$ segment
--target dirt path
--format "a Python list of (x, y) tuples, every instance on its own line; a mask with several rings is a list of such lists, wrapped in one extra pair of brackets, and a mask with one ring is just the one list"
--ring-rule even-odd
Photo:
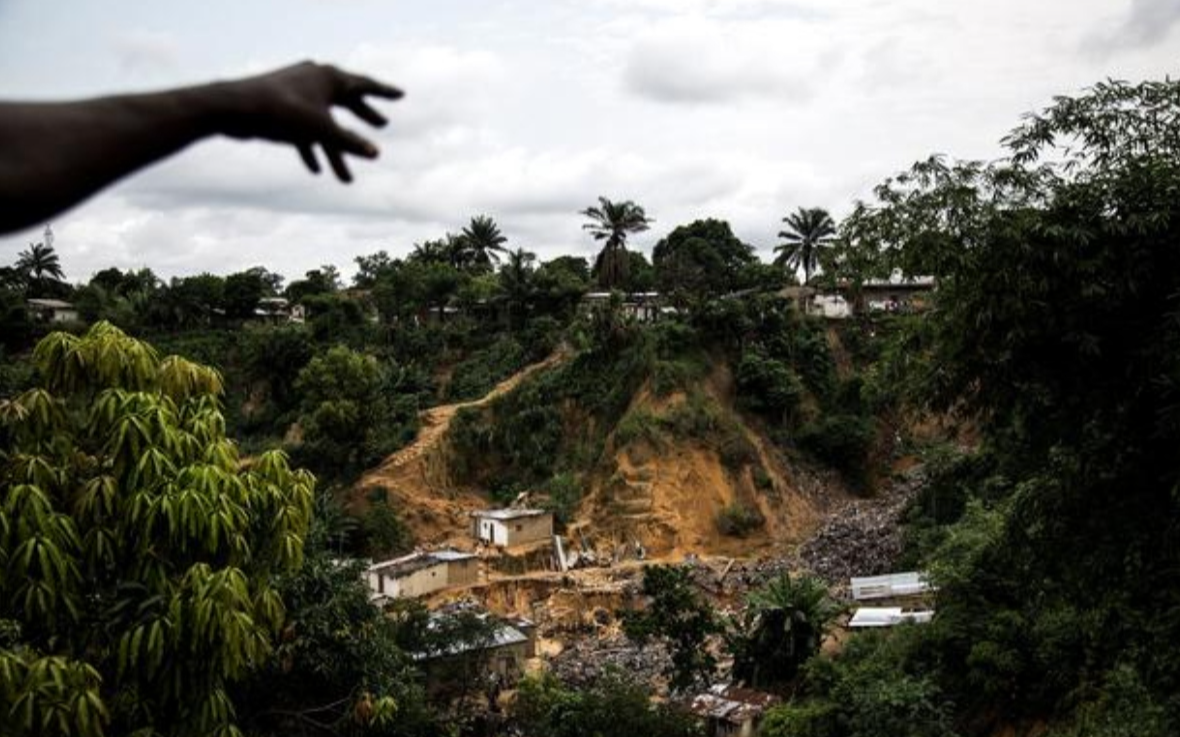
[(479, 399), (458, 403), (433, 407), (421, 412), (419, 416), (421, 426), (417, 437), (414, 442), (390, 456), (379, 468), (383, 471), (400, 468), (421, 457), (424, 453), (438, 445), (439, 441), (445, 436), (455, 415), (462, 408), (483, 406), (514, 389), (527, 378), (537, 372), (556, 365), (568, 357), (568, 348), (563, 345), (542, 361), (530, 365), (496, 385), (489, 393)]

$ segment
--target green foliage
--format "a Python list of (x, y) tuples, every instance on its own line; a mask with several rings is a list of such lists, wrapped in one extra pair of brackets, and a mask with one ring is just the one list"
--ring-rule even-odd
[(541, 486), (547, 497), (542, 507), (554, 512), (558, 524), (567, 524), (573, 519), (582, 495), (583, 484), (577, 476), (569, 472), (556, 474)]
[(161, 359), (152, 347), (100, 322), (81, 337), (55, 332), (40, 342), (34, 355), (42, 385), (0, 404), (0, 421), (11, 441), (0, 467), (6, 494), (0, 509), (0, 619), (18, 623), (19, 635), (0, 650), (2, 668), (20, 677), (0, 679), (0, 707), (15, 735), (43, 734), (42, 725), (54, 725), (63, 733), (91, 735), (145, 731), (162, 734), (209, 734), (232, 730), (235, 710), (227, 688), (270, 654), (272, 636), (283, 621), (283, 605), (269, 578), (299, 566), (311, 509), (312, 476), (290, 469), (282, 453), (265, 454), (244, 470), (233, 444), (225, 436), (219, 401), (222, 380), (216, 372), (174, 356)]
[(812, 453), (815, 457), (846, 474), (853, 480), (862, 480), (866, 471), (867, 455), (875, 433), (873, 422), (870, 418), (857, 415), (838, 414), (824, 416), (803, 428), (798, 434), (798, 442), (801, 447)]
[(761, 528), (765, 523), (765, 519), (757, 507), (739, 502), (734, 502), (721, 509), (716, 516), (716, 525), (719, 532), (724, 535), (736, 537), (744, 537), (752, 531)]
[(375, 502), (361, 518), (361, 528), (364, 538), (364, 546), (368, 556), (377, 559), (386, 558), (409, 551), (414, 546), (414, 536), (412, 531), (382, 496), (381, 501)]
[(802, 385), (797, 375), (785, 362), (769, 357), (757, 351), (751, 351), (743, 354), (737, 368), (736, 381), (740, 405), (749, 410), (785, 422), (798, 407), (803, 391)]
[[(244, 721), (252, 735), (317, 735), (328, 731), (343, 735), (410, 735), (424, 737), (438, 733), (439, 726), (428, 710), (418, 675), (405, 651), (398, 645), (396, 625), (371, 603), (360, 562), (339, 562), (327, 549), (315, 544), (300, 569), (281, 578), (277, 584), (287, 609), (287, 620), (274, 655), (239, 689)], [(323, 537), (321, 529), (312, 538)]]
[(644, 609), (622, 613), (623, 628), (628, 637), (642, 644), (652, 638), (660, 638), (668, 643), (671, 651), (670, 682), (674, 689), (683, 690), (710, 676), (716, 665), (714, 657), (703, 647), (707, 637), (719, 631), (719, 624), (715, 618), (712, 607), (699, 595), (689, 569), (663, 565), (645, 567), (642, 591), (647, 600)]
[[(1030, 116), (1005, 140), (1011, 156), (995, 163), (926, 161), (877, 188), (877, 203), (854, 212), (848, 232), (910, 273), (933, 274), (939, 279), (935, 310), (928, 315), (913, 362), (927, 406), (974, 417), (994, 460), (982, 480), (970, 477), (965, 511), (933, 556), (931, 570), (943, 579), (937, 616), (927, 635), (937, 649), (940, 684), (969, 716), (1001, 712), (1013, 720), (1069, 713), (1129, 667), (1140, 679), (1125, 700), (1144, 705), (1144, 732), (1158, 730), (1155, 707), (1173, 724), (1179, 711), (1180, 663), (1159, 645), (1180, 638), (1174, 612), (1180, 604), (1176, 538), (1180, 385), (1176, 349), (1180, 342), (1175, 296), (1180, 290), (1180, 199), (1180, 83), (1171, 80), (1134, 85), (1109, 81)], [(1083, 706), (1077, 713), (1079, 729), (1098, 729), (1100, 707)], [(1002, 503), (990, 502), (997, 490), (1007, 496)]]
[(653, 704), (649, 692), (623, 672), (609, 671), (585, 689), (573, 690), (563, 686), (550, 674), (527, 678), (520, 684), (514, 715), (524, 733), (536, 737), (603, 737), (623, 734), (656, 737), (690, 737), (702, 734), (700, 725), (688, 715), (665, 704)]
[(403, 406), (404, 402), (390, 401), (390, 393), (396, 386), (396, 378), (372, 355), (357, 352), (343, 346), (336, 346), (311, 359), (298, 375), (295, 387), (301, 398), (300, 424), (303, 431), (303, 443), (296, 448), (299, 457), (318, 471), (330, 475), (348, 475), (387, 455), (409, 438), (400, 422), (414, 422), (412, 406)]
[(857, 634), (848, 641), (842, 653), (832, 658), (812, 658), (805, 667), (806, 689), (815, 696), (771, 709), (760, 733), (773, 737), (785, 737), (789, 735), (888, 737), (901, 734), (917, 737), (950, 737), (955, 734), (952, 723), (953, 706), (933, 678), (921, 672), (927, 667), (919, 658), (920, 633), (917, 627), (910, 625), (892, 631)]
[(793, 578), (786, 572), (749, 594), (742, 612), (732, 621), (726, 635), (727, 646), (734, 657), (733, 674), (735, 679), (759, 688), (787, 683), (795, 677), (800, 666), (818, 652), (824, 636), (842, 610), (829, 596), (827, 587), (821, 580), (808, 576)]
[(677, 227), (657, 243), (652, 252), (652, 259), (658, 287), (662, 293), (670, 295), (678, 307), (694, 306), (700, 301), (744, 288), (741, 278), (745, 273), (744, 267), (756, 260), (752, 247), (740, 241), (733, 233), (727, 222), (713, 219), (705, 219)]

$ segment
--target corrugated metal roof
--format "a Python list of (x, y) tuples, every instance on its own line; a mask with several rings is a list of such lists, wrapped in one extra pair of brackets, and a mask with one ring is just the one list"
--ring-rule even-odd
[(381, 573), (386, 575), (401, 576), (435, 565), (467, 559), (474, 558), (474, 554), (453, 550), (442, 550), (438, 551), (417, 552), (397, 558), (372, 564), (367, 568), (367, 572)]
[(852, 597), (857, 600), (863, 600), (914, 595), (929, 592), (932, 588), (922, 572), (905, 572), (900, 573), (869, 577), (853, 577), (850, 581)]

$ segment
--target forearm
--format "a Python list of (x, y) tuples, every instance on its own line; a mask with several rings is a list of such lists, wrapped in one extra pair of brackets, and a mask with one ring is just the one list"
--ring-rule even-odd
[(0, 103), (0, 233), (38, 224), (74, 205), (126, 175), (182, 149), (197, 140), (223, 131), (234, 94), (228, 84), (212, 84), (152, 94), (117, 96), (70, 103)]

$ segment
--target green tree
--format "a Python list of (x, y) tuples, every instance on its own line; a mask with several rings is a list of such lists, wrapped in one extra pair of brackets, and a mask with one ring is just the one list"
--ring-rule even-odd
[(508, 241), (491, 216), (480, 215), (472, 218), (467, 226), (462, 229), (460, 237), (462, 241), (464, 253), (463, 266), (470, 269), (490, 271), (500, 260), (500, 253), (508, 253), (504, 245)]
[(43, 242), (29, 244), (29, 248), (19, 253), (16, 269), (25, 276), (29, 297), (41, 297), (58, 294), (64, 285), (65, 275), (61, 267), (59, 258), (53, 247), (53, 233), (47, 226)]
[(1180, 285), (1180, 107), (1180, 81), (1132, 83), (1104, 82), (1078, 96), (1061, 98), (1024, 120), (1006, 139), (1008, 157), (989, 163), (930, 158), (880, 185), (857, 232), (879, 251), (888, 252), (907, 273), (938, 276), (937, 303), (916, 343), (924, 359), (917, 368), (929, 406), (971, 415), (998, 465), (989, 477), (974, 481), (973, 496), (987, 500), (1003, 490), (1002, 519), (969, 512), (960, 523), (972, 535), (950, 534), (951, 559), (932, 628), (942, 682), (969, 717), (983, 714), (1036, 715), (1067, 712), (1114, 668), (1129, 666), (1167, 707), (1174, 724), (1180, 712), (1171, 683), (1180, 682), (1180, 664), (1162, 644), (1180, 638), (1175, 612), (1180, 606), (1180, 557), (1175, 546), (1180, 465), (1174, 450), (1180, 442), (1180, 329), (1175, 301)]
[(740, 280), (746, 267), (756, 260), (752, 247), (739, 240), (733, 233), (727, 222), (714, 219), (705, 219), (677, 227), (657, 243), (652, 252), (652, 260), (660, 292), (672, 295), (679, 305), (683, 306), (745, 287)]
[(786, 572), (749, 594), (744, 608), (727, 634), (727, 642), (734, 657), (733, 676), (755, 688), (784, 683), (794, 678), (803, 663), (818, 652), (825, 633), (841, 609), (830, 597), (826, 585), (818, 579), (807, 576), (793, 578)]
[(499, 273), (499, 284), (508, 306), (510, 325), (519, 326), (528, 312), (535, 291), (534, 279), (535, 273), (534, 263), (536, 259), (535, 254), (519, 249), (510, 252), (506, 261)]
[(821, 208), (800, 208), (782, 219), (788, 227), (777, 235), (784, 242), (774, 248), (778, 255), (775, 260), (776, 264), (796, 271), (801, 267), (804, 272), (804, 284), (808, 283), (812, 274), (820, 260), (820, 254), (831, 242), (837, 231), (835, 223), (828, 212)]
[(290, 469), (282, 453), (268, 453), (246, 468), (225, 433), (219, 402), (221, 383), (218, 373), (174, 356), (161, 359), (149, 345), (130, 338), (108, 323), (97, 323), (82, 338), (55, 332), (40, 342), (34, 356), (44, 385), (0, 403), (0, 426), (7, 442), (0, 464), (5, 494), (0, 510), (0, 617), (10, 632), (0, 648), (0, 708), (8, 734), (129, 734), (200, 735), (233, 733), (235, 708), (227, 688), (264, 660), (285, 614), (271, 576), (298, 567), (311, 511), (313, 477)]
[(682, 690), (689, 688), (713, 672), (716, 661), (704, 646), (707, 638), (719, 630), (719, 624), (714, 615), (712, 607), (701, 598), (692, 579), (690, 569), (663, 565), (645, 567), (642, 590), (647, 602), (642, 610), (624, 612), (623, 627), (628, 637), (642, 644), (652, 638), (660, 638), (668, 642), (671, 650), (670, 677), (673, 688)]
[(526, 733), (535, 737), (582, 737), (588, 735), (644, 735), (648, 737), (692, 737), (703, 734), (700, 724), (688, 714), (668, 704), (653, 704), (650, 693), (627, 674), (609, 670), (585, 688), (575, 690), (565, 687), (549, 674), (524, 680), (519, 688), (515, 716)]
[(259, 302), (267, 293), (269, 287), (259, 272), (255, 270), (249, 270), (232, 274), (225, 278), (223, 292), (223, 307), (226, 317), (238, 320), (244, 320), (253, 318)]
[(335, 346), (323, 354), (312, 358), (299, 374), (294, 387), (301, 397), (300, 425), (304, 434), (300, 455), (316, 468), (330, 474), (340, 474), (357, 469), (371, 458), (374, 451), (373, 443), (386, 410), (384, 371), (374, 356), (354, 351), (344, 346)]
[(626, 279), (629, 263), (626, 241), (629, 235), (647, 230), (653, 221), (647, 217), (643, 208), (631, 201), (614, 202), (600, 195), (599, 205), (579, 212), (591, 220), (582, 227), (591, 233), (595, 240), (605, 241), (596, 261), (595, 270), (601, 287), (610, 288), (618, 286)]

